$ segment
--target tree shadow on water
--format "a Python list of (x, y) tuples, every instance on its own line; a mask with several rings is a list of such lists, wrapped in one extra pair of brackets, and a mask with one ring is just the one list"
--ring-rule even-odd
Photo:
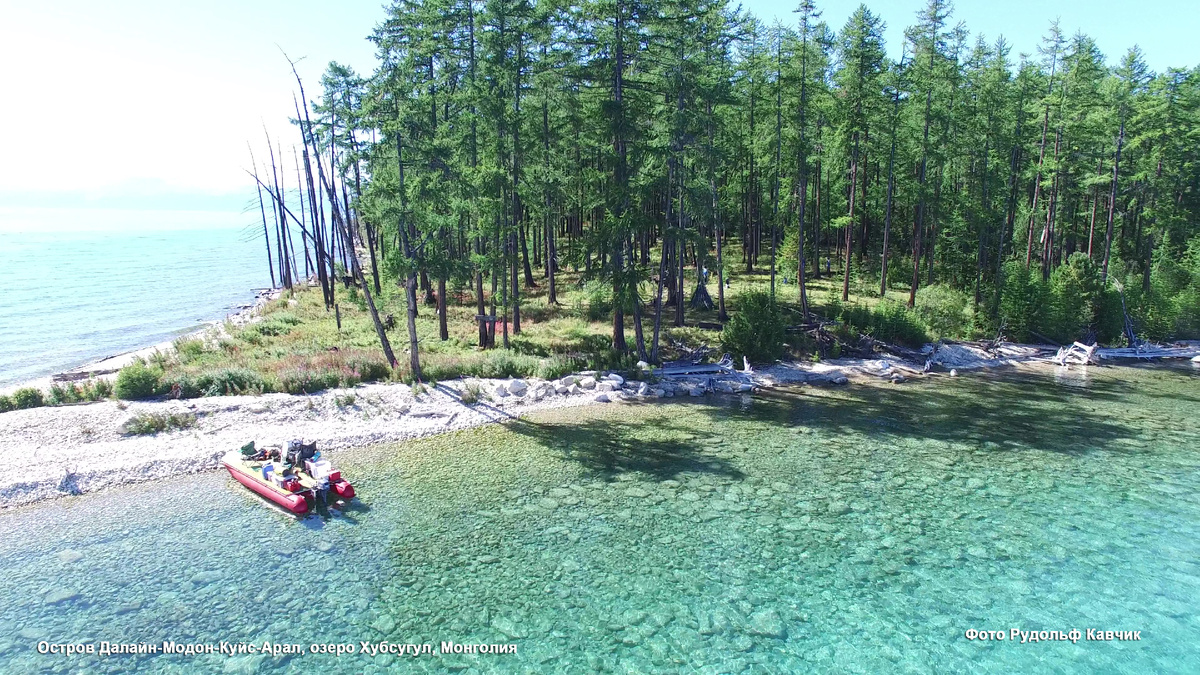
[(647, 415), (633, 415), (627, 420), (590, 418), (570, 423), (551, 424), (539, 423), (523, 419), (509, 423), (509, 429), (561, 454), (563, 459), (578, 464), (593, 477), (611, 481), (621, 474), (635, 472), (647, 474), (658, 480), (675, 478), (684, 473), (708, 474), (739, 480), (745, 476), (731, 464), (700, 447), (694, 439), (693, 429), (677, 416), (673, 419), (668, 405), (659, 413)]
[[(999, 452), (1035, 449), (1073, 455), (1106, 446), (1112, 440), (1138, 437), (1142, 430), (1130, 420), (1120, 417), (1120, 407), (1114, 406), (1130, 385), (1105, 382), (1093, 388), (1075, 390), (1039, 378), (1009, 377), (979, 377), (972, 381), (910, 383), (903, 385), (856, 386), (835, 389), (810, 387), (769, 390), (755, 395), (751, 406), (730, 405), (710, 408), (712, 414), (731, 419), (770, 421), (782, 427), (805, 426), (838, 434), (856, 433), (876, 438), (903, 440), (931, 440), (967, 444), (996, 443), (986, 449)], [(1135, 452), (1127, 446), (1121, 447), (1122, 452)]]

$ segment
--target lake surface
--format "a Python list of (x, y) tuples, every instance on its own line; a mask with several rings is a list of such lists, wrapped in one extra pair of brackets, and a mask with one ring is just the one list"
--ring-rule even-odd
[(93, 231), (4, 231), (0, 226), (0, 246), (5, 262), (6, 285), (0, 300), (0, 388), (78, 366), (97, 359), (162, 342), (193, 329), (207, 321), (218, 320), (254, 298), (254, 289), (271, 285), (261, 234), (228, 225), (223, 213), (211, 216), (216, 226), (204, 227), (204, 214), (189, 214), (186, 227), (171, 228), (177, 218), (167, 213), (159, 230), (144, 222), (132, 230), (104, 229)]
[[(674, 672), (689, 673), (838, 672), (1196, 672), (1200, 665), (1200, 387), (1195, 369), (1096, 368), (1047, 374), (980, 375), (898, 385), (807, 388), (698, 403), (613, 405), (549, 412), (512, 424), (342, 454), (337, 460), (362, 496), (358, 505), (339, 516), (291, 521), (218, 472), (128, 488), (0, 513), (0, 672)], [(38, 640), (66, 643), (331, 643), (432, 643), (432, 655), (64, 656), (37, 654)], [(971, 641), (965, 630), (1140, 631), (1140, 641)], [(517, 644), (517, 654), (441, 655), (440, 642)]]

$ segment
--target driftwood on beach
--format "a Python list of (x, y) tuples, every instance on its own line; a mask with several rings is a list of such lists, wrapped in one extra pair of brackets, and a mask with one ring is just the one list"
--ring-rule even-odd
[(1084, 345), (1078, 341), (1067, 347), (1062, 347), (1050, 360), (1062, 366), (1071, 364), (1088, 365), (1098, 365), (1102, 360), (1133, 359), (1146, 360), (1180, 358), (1193, 358), (1200, 355), (1200, 347), (1187, 345), (1179, 346), (1168, 346), (1140, 344), (1134, 347), (1114, 348), (1102, 348), (1097, 345)]

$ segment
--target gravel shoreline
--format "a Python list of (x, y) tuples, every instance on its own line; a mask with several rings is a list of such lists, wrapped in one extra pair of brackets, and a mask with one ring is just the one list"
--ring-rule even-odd
[[(612, 402), (636, 402), (677, 395), (703, 396), (712, 384), (698, 380), (682, 384), (626, 382), (618, 377), (587, 373), (555, 381), (466, 379), (446, 382), (417, 393), (409, 386), (393, 383), (373, 383), (309, 395), (271, 394), (141, 402), (112, 401), (17, 410), (0, 415), (0, 447), (4, 448), (6, 461), (0, 466), (0, 509), (100, 490), (117, 485), (146, 481), (219, 468), (219, 456), (252, 440), (262, 445), (284, 443), (294, 437), (316, 442), (322, 450), (329, 451), (407, 440), (517, 418), (538, 410)], [(174, 416), (191, 420), (187, 428), (142, 435), (127, 433), (127, 425), (138, 416)], [(468, 388), (481, 393), (479, 402), (469, 406), (461, 399)]]
[[(651, 402), (664, 397), (701, 397), (711, 392), (747, 392), (757, 388), (805, 384), (845, 385), (852, 381), (899, 384), (913, 377), (923, 377), (929, 368), (954, 377), (958, 370), (988, 369), (1026, 364), (1045, 367), (1045, 348), (1008, 344), (991, 353), (971, 345), (943, 345), (929, 355), (929, 366), (893, 359), (840, 359), (816, 363), (783, 362), (735, 376), (696, 376), (680, 381), (649, 383), (622, 380), (619, 376), (590, 373), (566, 376), (558, 381), (459, 379), (417, 393), (409, 386), (393, 383), (373, 383), (308, 395), (271, 394), (141, 402), (108, 401), (12, 411), (0, 415), (0, 447), (4, 448), (5, 461), (0, 467), (0, 510), (45, 500), (97, 491), (110, 487), (217, 469), (221, 455), (252, 440), (260, 444), (281, 444), (295, 437), (316, 442), (322, 450), (333, 451), (412, 439), (486, 424), (507, 422), (539, 410), (614, 402)], [(175, 416), (192, 421), (188, 428), (147, 435), (127, 434), (126, 425), (138, 415)], [(461, 400), (466, 392), (482, 394), (473, 406)]]

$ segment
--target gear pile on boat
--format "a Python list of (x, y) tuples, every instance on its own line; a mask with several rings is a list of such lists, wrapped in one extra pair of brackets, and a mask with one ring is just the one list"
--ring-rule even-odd
[(327, 506), (332, 502), (352, 499), (355, 494), (353, 487), (329, 461), (322, 458), (314, 443), (306, 444), (299, 440), (291, 440), (285, 448), (276, 446), (257, 449), (253, 440), (238, 451), (230, 451), (221, 460), (232, 477), (259, 495), (296, 514), (304, 514), (320, 506)]

